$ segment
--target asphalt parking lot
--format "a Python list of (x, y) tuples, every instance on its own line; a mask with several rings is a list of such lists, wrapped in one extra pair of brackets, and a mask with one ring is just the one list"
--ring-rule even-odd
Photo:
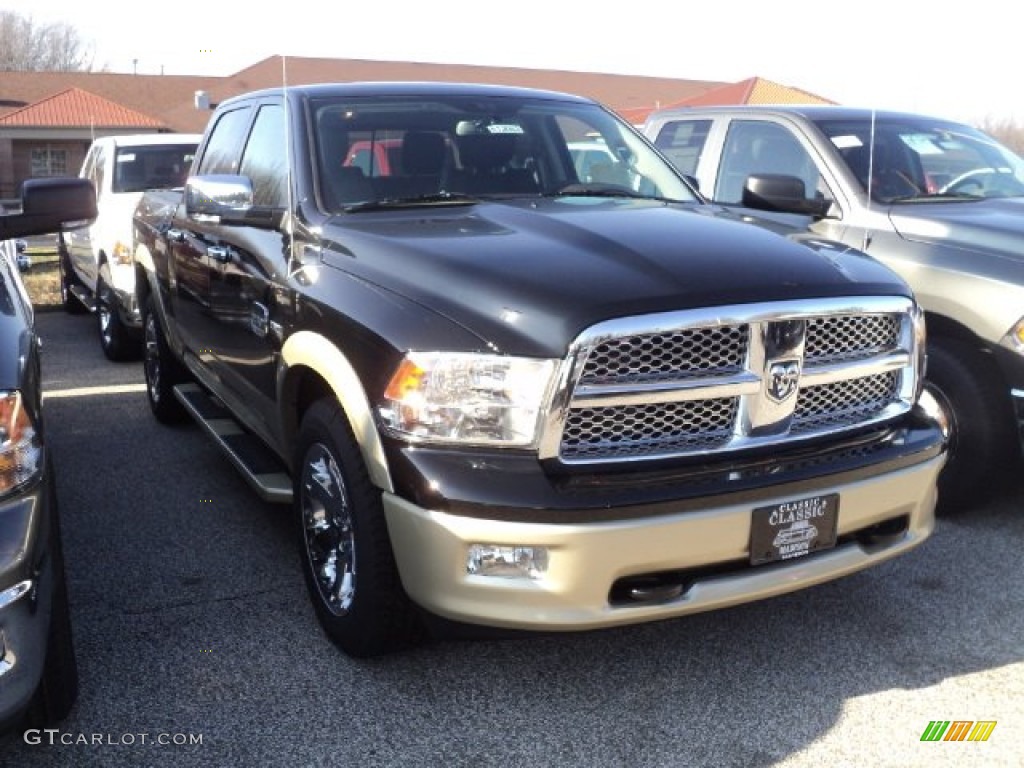
[[(115, 365), (102, 358), (91, 318), (46, 312), (37, 319), (44, 342), (47, 436), (57, 467), (72, 612), (82, 691), (74, 712), (55, 733), (14, 733), (0, 739), (0, 764), (12, 766), (630, 766), (1021, 766), (1024, 750), (1024, 479), (993, 503), (939, 521), (934, 537), (909, 554), (873, 570), (770, 601), (663, 623), (590, 633), (507, 640), (446, 641), (383, 659), (356, 662), (337, 651), (321, 632), (308, 602), (285, 508), (261, 503), (197, 427), (160, 427), (147, 410), (140, 363)], [(921, 735), (932, 720), (997, 722), (986, 742), (921, 742)]]

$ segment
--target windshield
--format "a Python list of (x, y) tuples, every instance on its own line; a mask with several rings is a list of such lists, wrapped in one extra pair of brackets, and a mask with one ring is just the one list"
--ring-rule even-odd
[(677, 172), (626, 123), (598, 105), (540, 98), (432, 95), (420, 97), (358, 97), (317, 101), (313, 109), (319, 183), (325, 207), (333, 211), (365, 209), (392, 204), (470, 204), (478, 200), (561, 195), (645, 197), (691, 202), (696, 198)]
[(197, 144), (171, 144), (163, 145), (127, 146), (119, 147), (116, 152), (114, 174), (111, 188), (113, 192), (136, 192), (152, 189), (174, 188), (183, 186), (190, 169), (197, 148)]
[(948, 198), (973, 199), (1024, 195), (1024, 161), (988, 135), (966, 125), (925, 119), (878, 118), (874, 128), (874, 152), (870, 151), (872, 131), (871, 120), (824, 120), (817, 123), (865, 190), (870, 188), (872, 200), (882, 203), (905, 202)]

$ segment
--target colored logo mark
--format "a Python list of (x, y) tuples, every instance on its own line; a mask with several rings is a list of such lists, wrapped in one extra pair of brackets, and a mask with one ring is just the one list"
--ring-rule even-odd
[(998, 721), (930, 721), (920, 738), (921, 741), (988, 741)]

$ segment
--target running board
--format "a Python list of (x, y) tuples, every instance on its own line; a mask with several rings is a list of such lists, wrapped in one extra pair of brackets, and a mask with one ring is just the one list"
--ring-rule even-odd
[(189, 413), (225, 453), (257, 494), (266, 501), (273, 503), (290, 503), (293, 495), (291, 479), (281, 461), (257, 438), (244, 430), (232, 416), (230, 412), (194, 383), (174, 386), (174, 394)]
[(67, 290), (75, 296), (78, 300), (90, 313), (94, 313), (96, 309), (96, 304), (93, 295), (86, 289), (79, 285), (70, 285)]

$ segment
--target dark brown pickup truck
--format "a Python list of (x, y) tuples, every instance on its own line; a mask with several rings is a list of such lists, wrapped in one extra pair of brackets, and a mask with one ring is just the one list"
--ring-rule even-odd
[[(575, 630), (670, 618), (797, 590), (882, 562), (919, 544), (932, 531), (936, 477), (945, 460), (942, 434), (918, 406), (924, 325), (907, 284), (869, 257), (814, 237), (780, 237), (703, 203), (683, 178), (628, 125), (593, 101), (562, 94), (488, 86), (368, 83), (267, 90), (223, 102), (212, 118), (183, 193), (147, 192), (135, 214), (135, 234), (146, 343), (145, 369), (152, 411), (163, 421), (195, 416), (264, 498), (293, 504), (297, 544), (313, 604), (327, 633), (351, 655), (379, 653), (417, 636), (424, 616), (515, 630)], [(347, 161), (354, 146), (399, 144), (395, 167), (377, 175)], [(569, 145), (600, 136), (609, 156), (579, 179)]]

